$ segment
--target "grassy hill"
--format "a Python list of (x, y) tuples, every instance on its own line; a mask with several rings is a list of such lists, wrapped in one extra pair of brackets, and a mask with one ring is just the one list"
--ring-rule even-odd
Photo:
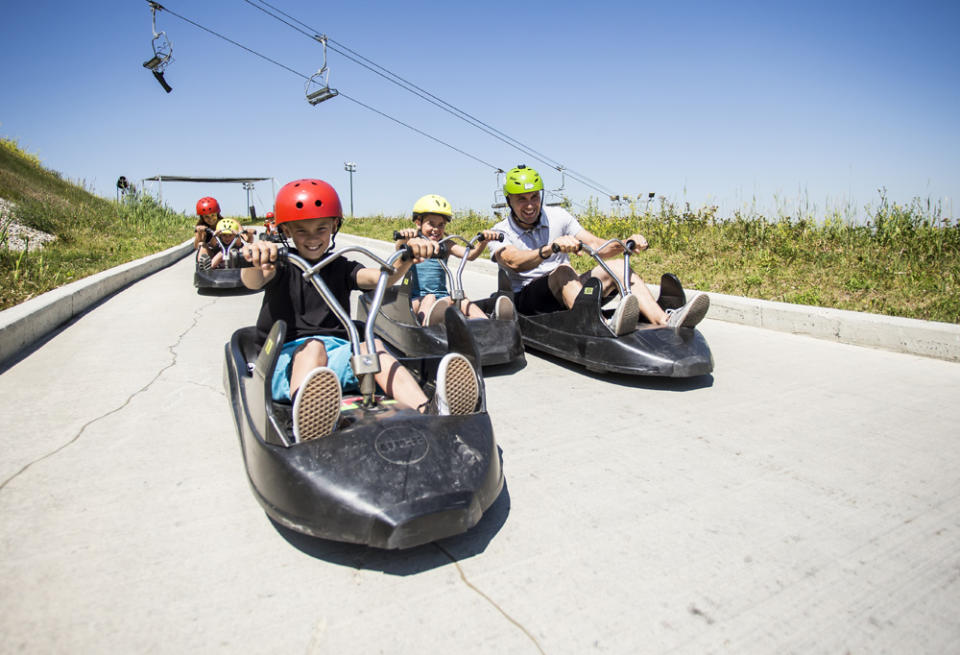
[[(650, 241), (650, 249), (634, 259), (634, 266), (648, 282), (657, 282), (662, 271), (676, 272), (687, 287), (734, 295), (947, 322), (960, 323), (960, 223), (943, 216), (939, 206), (917, 200), (904, 207), (881, 197), (879, 205), (869, 210), (870, 221), (854, 225), (837, 216), (814, 217), (716, 216), (716, 208), (679, 208), (667, 202), (613, 216), (592, 209), (577, 215), (585, 228), (603, 237), (624, 237), (640, 232)], [(191, 237), (194, 219), (159, 206), (151, 196), (136, 196), (119, 203), (92, 194), (42, 166), (41, 162), (11, 141), (0, 139), (0, 199), (15, 203), (14, 216), (22, 224), (57, 236), (55, 241), (30, 252), (11, 249), (8, 237), (0, 227), (0, 310), (74, 280), (170, 247)], [(343, 231), (387, 240), (395, 228), (411, 226), (409, 217), (347, 218)], [(494, 222), (472, 211), (457, 216), (450, 226), (449, 233), (472, 234)], [(593, 262), (582, 256), (572, 260), (578, 270), (588, 270)]]
[[(651, 248), (630, 260), (632, 265), (648, 282), (657, 283), (662, 272), (676, 272), (685, 286), (706, 291), (785, 302), (955, 323), (960, 322), (960, 223), (943, 217), (939, 206), (917, 200), (905, 206), (890, 202), (881, 194), (880, 204), (868, 210), (870, 221), (857, 225), (839, 216), (811, 217), (718, 216), (715, 208), (679, 208), (666, 201), (657, 206), (613, 216), (591, 209), (576, 216), (584, 228), (604, 238), (625, 238), (634, 233), (645, 235)], [(412, 226), (409, 218), (378, 217), (345, 220), (344, 231), (388, 240), (394, 229)], [(468, 211), (452, 220), (447, 233), (470, 235), (494, 223)], [(591, 258), (576, 256), (571, 259), (576, 270), (587, 271), (596, 264)]]
[(158, 205), (150, 196), (137, 196), (120, 203), (98, 197), (43, 166), (38, 158), (24, 151), (13, 141), (0, 139), (0, 198), (8, 202), (6, 213), (20, 224), (56, 236), (55, 240), (38, 249), (27, 251), (12, 248), (10, 230), (0, 229), (0, 309), (4, 309), (72, 281), (167, 248), (191, 237), (194, 220)]

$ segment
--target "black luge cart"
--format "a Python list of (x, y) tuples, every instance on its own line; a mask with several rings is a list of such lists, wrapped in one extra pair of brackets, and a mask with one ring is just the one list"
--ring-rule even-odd
[[(354, 323), (315, 273), (334, 258), (353, 250), (375, 259), (383, 269), (371, 304), (375, 310), (381, 303), (388, 275), (399, 252), (386, 261), (359, 247), (347, 247), (334, 252), (313, 266), (294, 254), (286, 255), (287, 264), (301, 269), (341, 320), (350, 340), (354, 355), (351, 361), (361, 382), (361, 396), (343, 399), (339, 424), (330, 436), (296, 443), (292, 433), (291, 405), (272, 401), (270, 382), (285, 332), (283, 321), (275, 324), (261, 348), (253, 326), (236, 331), (227, 345), (224, 384), (230, 401), (247, 472), (254, 495), (272, 519), (283, 526), (311, 536), (390, 549), (412, 547), (465, 532), (475, 525), (501, 492), (504, 483), (500, 457), (485, 404), (484, 385), (474, 345), (462, 316), (448, 309), (446, 320), (451, 349), (463, 353), (476, 367), (481, 395), (473, 414), (444, 416), (424, 415), (375, 393), (373, 377), (379, 366), (378, 359), (361, 354), (359, 331), (363, 330), (366, 344), (373, 346), (373, 323)], [(430, 395), (440, 357), (400, 359)]]
[[(411, 270), (400, 283), (386, 289), (377, 317), (375, 328), (376, 334), (398, 352), (408, 356), (441, 356), (450, 350), (446, 324), (423, 326), (412, 310), (410, 293), (415, 270)], [(498, 295), (513, 296), (498, 290), (488, 298), (472, 302), (490, 317), (464, 319), (476, 346), (481, 367), (511, 363), (524, 364), (524, 348), (516, 316), (500, 319), (493, 314)], [(465, 298), (462, 277), (467, 258), (461, 259), (455, 276), (442, 257), (438, 259), (444, 270), (454, 303), (453, 309), (462, 315), (458, 302)], [(362, 321), (371, 315), (372, 293), (368, 292), (360, 297), (357, 314)], [(440, 242), (442, 247), (457, 240), (462, 241), (469, 250), (483, 235), (477, 235), (470, 241), (458, 235), (449, 235)], [(395, 233), (394, 238), (399, 239), (399, 233)]]
[[(600, 280), (592, 279), (585, 284), (570, 310), (532, 315), (518, 314), (520, 329), (525, 346), (583, 366), (592, 372), (684, 378), (710, 374), (714, 366), (712, 354), (704, 336), (696, 328), (655, 326), (649, 323), (639, 323), (635, 331), (619, 336), (609, 327), (608, 322), (614, 310), (604, 310)], [(664, 309), (678, 309), (686, 303), (685, 291), (675, 275), (666, 273), (661, 279), (660, 294), (656, 302)], [(629, 258), (634, 246), (629, 241), (624, 244), (624, 285), (618, 289), (621, 298), (630, 292)], [(598, 253), (614, 239), (595, 250), (581, 243), (581, 249), (591, 255), (616, 281), (617, 277)], [(501, 293), (512, 293), (509, 281), (501, 270), (499, 284)]]

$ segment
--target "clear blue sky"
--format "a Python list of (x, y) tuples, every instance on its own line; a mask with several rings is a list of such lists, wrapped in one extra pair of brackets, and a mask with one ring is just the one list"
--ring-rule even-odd
[[(676, 202), (717, 203), (725, 214), (755, 205), (758, 210), (795, 212), (798, 204), (837, 209), (876, 204), (880, 186), (898, 203), (920, 195), (960, 214), (960, 2), (595, 2), (460, 3), (413, 0), (406, 2), (321, 2), (270, 0), (272, 4), (346, 46), (611, 190), (632, 195), (653, 191)], [(52, 168), (110, 198), (119, 174), (135, 180), (155, 175), (266, 176), (283, 183), (304, 176), (330, 180), (349, 206), (348, 161), (357, 162), (353, 199), (357, 215), (407, 213), (419, 195), (445, 194), (456, 207), (489, 211), (496, 179), (492, 169), (399, 126), (341, 97), (312, 108), (304, 99), (304, 80), (161, 11), (157, 20), (173, 44), (174, 59), (165, 76), (175, 90), (167, 96), (141, 63), (150, 56), (151, 16), (145, 1), (5, 3), (0, 24), (0, 135), (14, 139)], [(331, 52), (330, 85), (504, 170), (522, 161), (541, 170), (549, 188), (560, 184), (558, 173)], [(166, 7), (309, 76), (321, 65), (320, 46), (240, 0), (168, 0)], [(244, 213), (245, 195), (239, 185), (164, 184), (164, 201), (191, 214), (197, 197), (214, 194), (229, 213)], [(579, 204), (600, 193), (568, 180), (568, 195)], [(260, 215), (271, 205), (270, 183), (258, 185), (254, 199)]]

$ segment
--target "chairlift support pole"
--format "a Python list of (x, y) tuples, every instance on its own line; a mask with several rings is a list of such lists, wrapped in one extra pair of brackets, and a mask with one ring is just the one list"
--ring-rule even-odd
[(345, 162), (344, 165), (345, 170), (349, 173), (350, 201), (350, 217), (354, 218), (354, 205), (353, 198), (354, 200), (353, 187), (353, 175), (357, 168), (357, 164), (354, 162)]

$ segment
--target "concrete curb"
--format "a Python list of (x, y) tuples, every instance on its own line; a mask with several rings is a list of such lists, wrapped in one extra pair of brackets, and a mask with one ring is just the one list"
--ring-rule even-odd
[(193, 250), (193, 239), (155, 254), (104, 271), (63, 286), (0, 312), (0, 363), (66, 322), (103, 298), (128, 284), (144, 277), (188, 255)]
[[(960, 325), (850, 311), (793, 304), (720, 294), (711, 292), (708, 318), (728, 322), (803, 335), (852, 345), (872, 347), (898, 352), (960, 362)], [(467, 266), (481, 268), (496, 277), (498, 267), (488, 259), (480, 258)], [(384, 244), (377, 240), (349, 235), (361, 245), (373, 247)], [(659, 294), (659, 285), (648, 284), (655, 297)]]

